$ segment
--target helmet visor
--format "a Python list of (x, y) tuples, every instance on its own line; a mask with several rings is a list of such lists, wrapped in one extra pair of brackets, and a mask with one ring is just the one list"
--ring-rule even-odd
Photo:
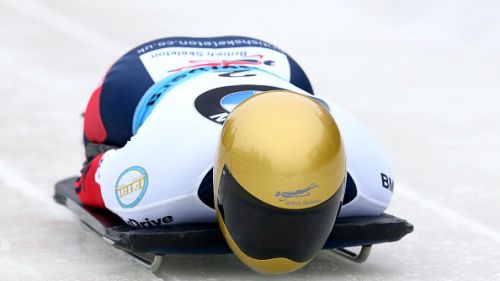
[(261, 260), (276, 258), (286, 258), (298, 262), (305, 262), (309, 260), (322, 248), (332, 229), (339, 210), (344, 191), (345, 179), (336, 193), (324, 202), (313, 207), (301, 209), (287, 209), (275, 207), (260, 200), (245, 190), (232, 175), (228, 168), (224, 165), (219, 184), (217, 198), (217, 206), (221, 217), (229, 233), (241, 251), (250, 257)]

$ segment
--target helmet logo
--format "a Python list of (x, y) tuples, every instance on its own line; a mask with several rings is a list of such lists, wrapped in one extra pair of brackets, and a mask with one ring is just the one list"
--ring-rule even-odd
[(311, 195), (311, 190), (317, 188), (319, 188), (319, 184), (313, 183), (308, 186), (307, 187), (298, 189), (294, 191), (277, 191), (274, 196), (279, 198), (279, 201), (285, 201), (287, 205), (306, 205), (315, 204), (319, 203), (319, 200), (297, 200), (297, 198), (307, 197)]
[(117, 200), (121, 207), (126, 208), (131, 208), (137, 205), (142, 199), (147, 189), (148, 183), (148, 177), (147, 173), (144, 168), (137, 166), (132, 166), (127, 169), (121, 173), (116, 182), (115, 187), (115, 193)]

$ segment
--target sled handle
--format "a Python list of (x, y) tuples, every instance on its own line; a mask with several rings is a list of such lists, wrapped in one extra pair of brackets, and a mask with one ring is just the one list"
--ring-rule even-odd
[[(150, 254), (140, 254), (125, 250), (121, 251), (126, 254), (131, 260), (148, 269), (153, 273), (159, 270), (163, 263), (163, 256), (156, 255)], [(112, 240), (105, 236), (101, 236), (95, 229), (82, 220), (82, 227), (88, 231), (95, 233), (101, 237), (104, 241), (114, 246), (115, 242)]]
[[(163, 263), (163, 256), (156, 255), (140, 254), (135, 253), (127, 251), (122, 251), (125, 253), (135, 262), (139, 264), (154, 273), (160, 269)], [(149, 258), (145, 256), (149, 256), (151, 258)]]
[(332, 249), (331, 251), (339, 256), (356, 263), (361, 263), (365, 262), (368, 258), (372, 247), (372, 245), (363, 245), (362, 247), (361, 245), (361, 250), (357, 254), (345, 248)]

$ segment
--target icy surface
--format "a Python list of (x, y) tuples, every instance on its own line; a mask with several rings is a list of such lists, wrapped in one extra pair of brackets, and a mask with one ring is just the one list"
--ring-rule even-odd
[[(0, 0), (0, 95), (1, 99), (0, 122), (0, 213), (2, 217), (0, 231), (0, 280), (269, 280), (500, 280), (500, 109), (500, 5), (494, 1), (222, 1), (102, 1), (98, 2), (53, 0), (49, 1)], [(52, 201), (53, 184), (60, 179), (77, 173), (83, 160), (81, 114), (91, 92), (109, 65), (127, 50), (147, 40), (169, 36), (213, 36), (234, 34), (252, 36), (274, 43), (292, 55), (306, 69), (316, 92), (328, 97), (353, 112), (384, 144), (392, 157), (397, 173), (395, 196), (388, 212), (407, 219), (415, 225), (415, 232), (398, 242), (375, 246), (368, 261), (360, 265), (347, 262), (328, 252), (322, 252), (305, 268), (293, 274), (277, 277), (262, 276), (249, 270), (232, 255), (216, 256), (167, 256), (164, 266), (155, 275), (133, 263), (124, 255), (91, 233), (87, 233), (72, 214)]]

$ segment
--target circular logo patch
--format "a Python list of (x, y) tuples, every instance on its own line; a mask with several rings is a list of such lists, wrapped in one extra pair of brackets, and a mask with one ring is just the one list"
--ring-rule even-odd
[(132, 166), (127, 169), (121, 173), (115, 185), (115, 193), (117, 200), (121, 207), (126, 208), (131, 208), (137, 205), (142, 199), (147, 189), (148, 183), (148, 176), (146, 170), (139, 166)]
[(228, 86), (212, 89), (198, 96), (195, 101), (195, 107), (199, 113), (208, 119), (219, 124), (223, 124), (231, 111), (240, 103), (254, 95), (263, 91), (278, 90), (282, 90), (282, 88), (264, 85), (237, 85), (233, 86)]
[[(247, 99), (261, 92), (275, 90), (285, 90), (282, 88), (264, 85), (236, 85), (232, 86), (228, 86), (212, 89), (198, 96), (195, 101), (195, 107), (198, 112), (206, 118), (219, 124), (223, 124), (229, 115), (236, 106)], [(330, 110), (326, 102), (319, 98), (314, 96), (308, 96), (315, 100), (329, 111)]]
[(232, 111), (237, 105), (256, 94), (260, 93), (262, 91), (247, 90), (246, 91), (242, 91), (230, 94), (225, 96), (220, 100), (220, 104), (223, 109), (229, 112), (233, 112)]

